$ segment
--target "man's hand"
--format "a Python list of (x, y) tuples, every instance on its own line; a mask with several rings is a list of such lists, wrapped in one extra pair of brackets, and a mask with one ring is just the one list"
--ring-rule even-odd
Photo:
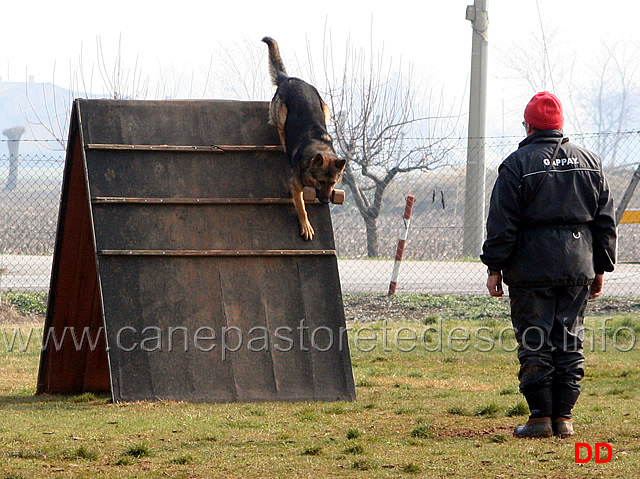
[(602, 274), (596, 274), (595, 278), (590, 288), (590, 294), (589, 299), (594, 299), (600, 296), (603, 293), (604, 275)]
[(501, 297), (504, 293), (502, 283), (502, 274), (498, 272), (492, 272), (488, 277), (487, 282), (487, 286), (489, 293), (492, 297)]

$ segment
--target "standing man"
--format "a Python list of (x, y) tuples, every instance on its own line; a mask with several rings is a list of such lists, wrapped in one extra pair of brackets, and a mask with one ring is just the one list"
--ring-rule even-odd
[(596, 298), (602, 293), (604, 271), (613, 271), (616, 255), (617, 238), (613, 200), (598, 155), (569, 142), (562, 132), (564, 121), (561, 103), (556, 96), (548, 92), (539, 92), (526, 106), (523, 124), (528, 135), (499, 167), (499, 174), (492, 193), (487, 223), (487, 238), (483, 246), (482, 261), (488, 268), (487, 286), (491, 296), (503, 296), (502, 280), (509, 285), (512, 322), (518, 344), (520, 390), (527, 400), (531, 414), (527, 424), (514, 429), (515, 437), (549, 437), (554, 434), (561, 437), (573, 435), (572, 410), (580, 393), (580, 381), (583, 376), (583, 319), (588, 299)]

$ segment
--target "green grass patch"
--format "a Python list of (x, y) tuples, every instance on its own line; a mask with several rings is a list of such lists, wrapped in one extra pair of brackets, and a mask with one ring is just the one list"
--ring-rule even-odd
[(410, 435), (413, 438), (423, 439), (426, 438), (431, 437), (432, 434), (431, 429), (428, 425), (424, 424), (419, 424), (411, 430)]
[(453, 406), (449, 408), (445, 411), (449, 414), (453, 415), (464, 416), (468, 416), (469, 414), (467, 410), (466, 409), (459, 406)]
[(412, 463), (408, 463), (402, 467), (402, 472), (410, 474), (416, 474), (421, 473), (422, 469), (418, 464)]
[[(40, 477), (44, 474), (63, 477), (211, 477), (213, 469), (226, 477), (295, 477), (299, 476), (388, 478), (395, 477), (592, 477), (631, 478), (640, 470), (639, 438), (640, 406), (639, 381), (640, 343), (624, 353), (615, 346), (627, 346), (620, 333), (614, 346), (615, 333), (602, 333), (603, 316), (588, 317), (585, 324), (595, 332), (585, 344), (585, 375), (582, 394), (574, 411), (576, 441), (587, 443), (608, 442), (613, 446), (614, 458), (610, 463), (575, 467), (573, 440), (546, 439), (521, 441), (511, 437), (511, 432), (528, 412), (517, 382), (519, 364), (512, 340), (497, 341), (503, 328), (511, 329), (510, 322), (497, 316), (480, 316), (483, 303), (490, 312), (490, 302), (469, 297), (466, 309), (463, 297), (431, 298), (421, 295), (400, 295), (391, 301), (408, 301), (421, 311), (410, 320), (357, 324), (361, 328), (371, 326), (376, 338), (357, 347), (355, 331), (348, 331), (358, 397), (356, 402), (241, 403), (207, 404), (164, 401), (111, 404), (105, 397), (93, 393), (70, 396), (34, 396), (41, 350), (35, 340), (25, 352), (0, 346), (0, 465), (0, 479)], [(607, 326), (636, 327), (637, 314), (608, 315)], [(421, 344), (422, 335), (427, 327), (431, 340)], [(404, 340), (396, 344), (393, 338), (401, 329)], [(427, 324), (421, 319), (431, 315), (439, 319)], [(42, 325), (20, 324), (25, 330)], [(468, 340), (460, 329), (469, 332)]]
[(356, 387), (361, 388), (369, 388), (374, 386), (374, 383), (366, 378), (359, 378), (355, 383)]
[(344, 452), (347, 454), (360, 455), (364, 453), (364, 448), (360, 445), (355, 444), (357, 445), (352, 445), (347, 447)]
[(320, 454), (322, 450), (322, 446), (309, 446), (303, 450), (301, 454), (305, 456), (315, 456)]
[(457, 319), (474, 320), (485, 320), (494, 319), (502, 321), (509, 321), (509, 303), (508, 298), (492, 298), (488, 296), (436, 295), (430, 295), (414, 293), (409, 293), (398, 296), (396, 301), (403, 306), (426, 311), (425, 324), (433, 324), (441, 320)]
[(98, 455), (95, 451), (91, 450), (84, 446), (81, 446), (65, 456), (66, 460), (76, 460), (81, 459), (83, 460), (94, 461), (98, 459)]
[(360, 459), (358, 460), (353, 462), (352, 465), (352, 469), (363, 471), (368, 471), (372, 469), (374, 467), (371, 462), (365, 459)]
[(361, 434), (360, 433), (357, 429), (350, 428), (347, 432), (346, 436), (348, 440), (359, 438)]
[(123, 455), (139, 459), (150, 455), (149, 447), (143, 444), (132, 446), (128, 448), (124, 451)]
[(98, 398), (95, 394), (90, 392), (87, 392), (80, 395), (71, 397), (70, 400), (75, 403), (84, 403), (96, 401), (98, 400)]
[(193, 464), (194, 460), (193, 456), (189, 455), (187, 456), (182, 456), (169, 460), (170, 465), (171, 464), (180, 465), (186, 465)]
[(497, 416), (501, 408), (495, 403), (490, 403), (480, 407), (476, 410), (475, 415), (478, 416), (492, 417), (492, 418)]
[(489, 441), (493, 443), (500, 444), (504, 443), (508, 441), (508, 437), (504, 434), (494, 434), (489, 437)]
[(516, 387), (506, 387), (501, 390), (499, 394), (502, 395), (509, 395), (518, 394), (518, 388)]
[(529, 414), (529, 410), (528, 406), (523, 400), (514, 405), (508, 408), (505, 414), (508, 417), (525, 416)]

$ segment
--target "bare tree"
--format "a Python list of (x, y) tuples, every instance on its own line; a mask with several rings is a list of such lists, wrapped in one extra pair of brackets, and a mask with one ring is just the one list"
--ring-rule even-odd
[[(323, 48), (323, 71), (320, 79), (316, 78), (310, 46), (307, 43), (307, 72), (304, 76), (323, 92), (323, 97), (333, 114), (333, 123), (328, 125), (337, 153), (348, 161), (343, 180), (349, 187), (358, 210), (364, 221), (367, 234), (367, 256), (378, 257), (377, 223), (387, 188), (401, 174), (416, 171), (426, 171), (444, 165), (448, 149), (442, 144), (456, 127), (455, 120), (459, 117), (442, 115), (444, 102), (439, 98), (436, 117), (422, 114), (417, 91), (413, 86), (413, 69), (386, 57), (383, 52), (367, 54), (346, 44), (344, 61), (337, 67), (331, 44), (325, 41)], [(240, 98), (265, 99), (272, 97), (273, 89), (266, 74), (266, 58), (265, 51), (252, 43), (230, 48), (223, 56), (218, 69), (225, 76), (217, 81)], [(300, 63), (293, 55), (291, 65), (299, 65), (289, 71), (301, 71)], [(452, 120), (450, 124), (444, 124), (445, 120)]]
[[(450, 137), (455, 128), (455, 116), (443, 115), (443, 101), (439, 101), (435, 117), (422, 113), (417, 93), (413, 83), (413, 72), (411, 66), (403, 68), (402, 62), (385, 58), (384, 52), (370, 53), (354, 49), (347, 43), (343, 63), (340, 68), (335, 68), (332, 48), (325, 43), (324, 54), (324, 70), (327, 91), (324, 98), (334, 115), (333, 123), (330, 127), (337, 153), (348, 161), (343, 180), (349, 188), (366, 228), (368, 257), (378, 257), (378, 236), (377, 223), (387, 188), (399, 175), (414, 171), (427, 171), (444, 165), (448, 151), (444, 144), (444, 139)], [(454, 120), (447, 125), (444, 120)]]
[[(128, 67), (122, 49), (122, 38), (120, 34), (116, 51), (113, 59), (112, 64), (107, 63), (106, 56), (100, 36), (96, 39), (97, 53), (97, 60), (99, 73), (102, 80), (102, 88), (106, 87), (106, 91), (109, 98), (116, 99), (143, 99), (147, 97), (149, 86), (148, 77), (143, 76), (139, 64), (139, 58), (137, 55), (133, 63), (133, 67)], [(79, 72), (82, 83), (86, 86), (84, 75), (83, 60), (80, 56), (80, 67)], [(83, 91), (87, 92), (92, 92), (91, 84), (90, 88)]]
[(507, 48), (500, 49), (496, 59), (512, 73), (511, 79), (523, 81), (533, 92), (545, 90), (553, 91), (562, 86), (558, 83), (564, 77), (568, 66), (566, 57), (561, 54), (560, 49), (555, 48), (559, 31), (555, 30), (544, 37), (532, 33), (527, 41), (521, 44), (511, 45)]
[(585, 116), (585, 123), (597, 133), (595, 149), (601, 157), (607, 161), (608, 166), (615, 166), (621, 137), (618, 133), (630, 128), (632, 123), (640, 112), (640, 93), (636, 86), (639, 80), (638, 70), (640, 66), (640, 51), (637, 45), (619, 43), (611, 45), (603, 43), (602, 48), (598, 54), (594, 56), (590, 71), (594, 80), (590, 87), (584, 89), (578, 103)]
[[(213, 76), (215, 81), (210, 86), (212, 96), (234, 97), (239, 99), (262, 100), (270, 99), (273, 95), (273, 89), (267, 71), (267, 57), (262, 43), (254, 40), (245, 40), (244, 42), (220, 45), (215, 53), (215, 64), (212, 68), (215, 72)], [(214, 61), (212, 56), (211, 64)]]
[(518, 101), (513, 103), (513, 107), (521, 116), (524, 109), (522, 102), (522, 96), (528, 99), (537, 92), (547, 90), (559, 95), (563, 100), (566, 124), (576, 125), (580, 131), (580, 109), (576, 104), (571, 93), (579, 81), (572, 78), (575, 70), (576, 55), (568, 55), (562, 48), (558, 38), (558, 30), (554, 30), (546, 35), (541, 34), (530, 34), (527, 40), (507, 47), (498, 47), (497, 61), (510, 73), (504, 78), (520, 84), (527, 90), (523, 93), (518, 91)]
[[(52, 149), (64, 150), (66, 146), (68, 128), (73, 98), (145, 99), (149, 93), (149, 78), (142, 73), (143, 69), (140, 65), (138, 56), (131, 62), (124, 55), (121, 35), (116, 48), (111, 52), (104, 49), (101, 37), (96, 37), (96, 59), (87, 61), (82, 46), (76, 62), (70, 62), (69, 95), (61, 98), (56, 86), (56, 65), (54, 64), (51, 84), (42, 84), (42, 94), (44, 109), (36, 107), (34, 99), (30, 95), (28, 85), (26, 94), (29, 105), (28, 111), (22, 112), (26, 119), (32, 134), (35, 126), (42, 128), (54, 139), (56, 144)], [(162, 89), (156, 87), (156, 95), (166, 92), (166, 82), (161, 80), (158, 85), (162, 85)]]
[(45, 149), (61, 151), (65, 149), (72, 100), (75, 95), (72, 90), (68, 96), (64, 95), (61, 97), (55, 84), (56, 68), (54, 63), (53, 76), (53, 80), (51, 84), (42, 84), (42, 104), (45, 108), (38, 108), (36, 105), (36, 99), (31, 97), (30, 87), (29, 83), (25, 83), (26, 97), (28, 104), (28, 111), (22, 110), (21, 106), (21, 112), (26, 121), (31, 134), (35, 138), (37, 138), (33, 128), (40, 128), (45, 131), (47, 135), (53, 139), (53, 143), (45, 143)]
[(547, 89), (555, 91), (563, 98), (566, 123), (572, 125), (577, 132), (597, 133), (593, 148), (610, 167), (615, 165), (621, 137), (618, 133), (633, 128), (635, 121), (640, 113), (640, 93), (636, 86), (639, 80), (640, 50), (637, 44), (623, 43), (609, 44), (603, 43), (601, 48), (595, 52), (589, 52), (589, 60), (587, 68), (577, 69), (579, 55), (569, 55), (557, 45), (557, 30), (544, 39), (532, 34), (529, 43), (502, 52), (499, 56), (501, 63), (515, 74), (511, 79), (519, 79), (531, 89), (531, 93)]

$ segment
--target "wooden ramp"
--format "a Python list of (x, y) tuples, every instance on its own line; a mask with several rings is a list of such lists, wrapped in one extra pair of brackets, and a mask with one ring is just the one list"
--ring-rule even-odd
[(329, 207), (316, 202), (306, 205), (317, 236), (308, 243), (299, 237), (297, 220), (288, 189), (288, 164), (274, 129), (267, 124), (268, 102), (76, 100), (73, 106), (50, 293), (37, 389), (39, 393), (72, 393), (110, 391), (114, 401), (161, 400), (212, 401), (265, 401), (354, 400), (355, 395)]

